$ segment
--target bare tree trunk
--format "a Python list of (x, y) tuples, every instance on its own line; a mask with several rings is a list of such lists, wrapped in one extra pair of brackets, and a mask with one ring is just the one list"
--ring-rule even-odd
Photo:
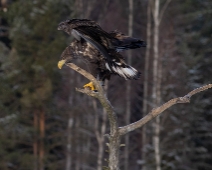
[(98, 159), (98, 170), (102, 170), (103, 163), (104, 151), (104, 147), (105, 137), (104, 135), (106, 131), (106, 123), (107, 113), (105, 109), (103, 109), (103, 119), (101, 129), (101, 137), (99, 143)]
[(67, 147), (66, 163), (66, 170), (71, 170), (71, 163), (72, 165), (71, 154), (72, 147), (71, 138), (72, 138), (71, 133), (73, 125), (73, 118), (71, 117), (71, 113), (69, 113), (68, 125), (67, 130), (67, 144), (66, 149)]
[(83, 8), (83, 4), (82, 0), (77, 0), (76, 3), (75, 7), (76, 6), (77, 15), (79, 18), (83, 18), (84, 16)]
[(157, 95), (156, 97), (157, 93), (157, 89), (158, 77), (158, 69), (159, 53), (158, 43), (159, 33), (159, 1), (161, 0), (155, 0), (154, 13), (154, 51), (153, 68), (153, 95), (152, 93), (153, 97), (153, 101), (156, 106), (157, 102)]
[(119, 158), (120, 142), (120, 136), (118, 132), (118, 128), (115, 132), (114, 130), (114, 133), (111, 133), (109, 140), (109, 166), (110, 170), (120, 170), (119, 167)]
[[(128, 124), (130, 123), (131, 107), (131, 82), (129, 81), (127, 82), (126, 97), (126, 114), (125, 123)], [(133, 32), (133, 0), (129, 0), (129, 7), (128, 30), (128, 35), (131, 36), (132, 36)], [(124, 169), (126, 170), (130, 169), (128, 168), (129, 166), (129, 134), (125, 136), (125, 141), (124, 158), (125, 158), (124, 165)], [(128, 51), (128, 64), (131, 65), (132, 61), (132, 51)]]
[[(91, 136), (85, 133), (83, 133), (82, 136), (83, 140), (84, 138), (83, 145), (81, 145), (81, 152), (80, 150), (81, 160), (82, 164), (81, 165), (80, 170), (86, 170), (90, 168), (92, 168), (87, 165), (85, 165), (86, 159), (87, 159), (87, 155), (89, 155), (89, 151), (91, 143)], [(88, 118), (89, 120), (89, 117)], [(85, 154), (82, 154), (83, 153)]]
[(108, 9), (111, 2), (110, 0), (105, 0), (104, 2), (104, 6), (102, 11), (98, 17), (98, 20), (101, 26), (103, 20), (106, 15), (106, 13)]
[(90, 1), (86, 1), (86, 8), (84, 9), (86, 9), (84, 13), (84, 17), (86, 18), (90, 18), (91, 17), (91, 13), (94, 8), (95, 8), (95, 3), (98, 1), (94, 0), (88, 0)]
[[(96, 115), (95, 120), (95, 132), (98, 144), (98, 148), (97, 165), (97, 170), (102, 170), (103, 164), (104, 148), (105, 137), (104, 135), (106, 131), (107, 115), (107, 113), (105, 109), (103, 107), (103, 113), (101, 125), (100, 132), (99, 129), (99, 115), (97, 111), (97, 101), (95, 100), (93, 100), (93, 104), (94, 108), (96, 111), (95, 110)], [(107, 92), (108, 82), (106, 82), (105, 85), (105, 92)]]
[[(159, 103), (161, 99), (160, 93), (159, 76), (158, 72), (159, 66), (159, 42), (158, 44), (159, 38), (159, 24), (160, 20), (159, 15), (159, 8), (160, 0), (155, 0), (153, 16), (154, 16), (154, 50), (153, 69), (153, 103), (155, 108)], [(154, 132), (153, 141), (155, 153), (156, 169), (157, 170), (161, 170), (161, 163), (160, 144), (160, 117), (156, 117), (156, 121), (154, 123)]]
[(44, 146), (45, 128), (45, 115), (43, 109), (39, 110), (36, 109), (34, 112), (34, 125), (35, 133), (33, 146), (34, 162), (34, 170), (44, 170)]
[(34, 170), (38, 170), (38, 114), (36, 109), (34, 112), (34, 132), (35, 130), (34, 135), (33, 147), (34, 161)]
[[(155, 0), (154, 8), (154, 12), (153, 17), (154, 15), (154, 51), (153, 70), (153, 102), (154, 106), (157, 106), (161, 104), (161, 92), (162, 72), (162, 65), (161, 61), (159, 57), (159, 29), (160, 23), (162, 19), (163, 15), (171, 0), (166, 0), (166, 1), (160, 13), (159, 14), (160, 8), (160, 0)], [(156, 170), (161, 170), (161, 162), (160, 143), (160, 117), (156, 117), (156, 120), (154, 126), (154, 134), (153, 141), (155, 150)]]
[(40, 111), (39, 123), (40, 129), (40, 135), (39, 140), (40, 138), (39, 151), (39, 170), (44, 170), (44, 152), (45, 154), (44, 149), (44, 145), (45, 129), (45, 115), (43, 109)]
[[(75, 147), (76, 147), (76, 155), (75, 166), (75, 170), (80, 170), (81, 161), (80, 152), (80, 144), (79, 146), (78, 141), (77, 142), (77, 143)], [(75, 121), (76, 122), (75, 125), (75, 129), (79, 129), (80, 125), (80, 121), (78, 117)], [(77, 136), (76, 135), (75, 140), (78, 140), (79, 140), (79, 136)], [(79, 135), (79, 132), (77, 132), (77, 135)]]
[[(73, 126), (73, 121), (72, 112), (69, 112), (68, 115), (68, 119), (67, 134), (67, 142), (66, 149), (67, 147), (66, 156), (66, 168), (64, 169), (68, 170), (71, 170), (72, 162), (71, 158), (72, 144), (72, 136), (71, 134)], [(69, 99), (69, 105), (72, 106), (73, 106), (73, 99), (74, 101), (73, 96), (73, 88), (71, 88), (72, 90), (70, 90)], [(70, 86), (73, 86), (74, 79), (70, 79)], [(71, 74), (70, 77), (74, 77), (74, 73), (75, 74), (73, 70), (71, 70), (70, 73)]]
[[(103, 163), (104, 149), (104, 144), (105, 140), (104, 137), (105, 139), (104, 135), (106, 130), (106, 112), (104, 108), (103, 113), (103, 120), (101, 126), (101, 130), (100, 132), (96, 130), (98, 130), (97, 128), (95, 131), (96, 135), (98, 144), (98, 148), (97, 163), (97, 170), (102, 170)], [(97, 116), (96, 119), (99, 119)]]
[[(145, 62), (144, 79), (144, 87), (143, 104), (143, 114), (142, 116), (146, 115), (148, 112), (148, 95), (149, 77), (149, 61), (151, 46), (151, 37), (152, 33), (151, 26), (152, 26), (151, 21), (151, 0), (148, 1), (147, 12), (147, 45), (145, 57)], [(142, 157), (143, 163), (142, 170), (146, 170), (146, 153), (145, 149), (146, 141), (146, 126), (143, 126), (142, 131), (142, 148), (141, 153), (142, 151)]]

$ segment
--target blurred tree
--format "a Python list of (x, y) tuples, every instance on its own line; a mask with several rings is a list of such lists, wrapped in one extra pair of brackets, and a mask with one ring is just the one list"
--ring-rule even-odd
[[(183, 2), (184, 6), (180, 6), (181, 12), (180, 18), (184, 18), (177, 24), (181, 26), (177, 29), (180, 38), (178, 40), (179, 48), (179, 52), (183, 57), (185, 65), (184, 66), (187, 70), (186, 74), (187, 84), (187, 88), (191, 89), (204, 84), (211, 82), (212, 66), (211, 68), (212, 60), (212, 48), (211, 50), (212, 42), (211, 38), (212, 32), (212, 22), (209, 20), (212, 16), (212, 2), (209, 0), (202, 1), (194, 0), (187, 0)], [(211, 131), (212, 117), (212, 108), (210, 104), (206, 104), (212, 102), (211, 91), (206, 95), (198, 96), (193, 102), (193, 107), (189, 107), (187, 111), (188, 112), (187, 121), (190, 123), (182, 129), (186, 132), (185, 142), (184, 144), (187, 148), (184, 152), (184, 169), (204, 170), (212, 168), (212, 149), (211, 151), (212, 143)], [(197, 102), (201, 100), (201, 103)]]
[[(58, 160), (58, 156), (51, 153), (55, 150), (61, 150), (62, 145), (54, 143), (54, 147), (49, 143), (44, 142), (47, 141), (56, 140), (64, 138), (62, 135), (49, 139), (49, 135), (51, 135), (52, 127), (48, 128), (55, 116), (59, 113), (57, 104), (54, 107), (54, 96), (58, 90), (59, 80), (59, 76), (56, 65), (59, 56), (66, 43), (65, 39), (57, 32), (57, 24), (61, 21), (63, 17), (70, 13), (66, 2), (56, 1), (24, 1), (20, 0), (12, 3), (8, 8), (8, 12), (5, 12), (10, 28), (10, 38), (12, 41), (12, 49), (3, 63), (1, 67), (4, 73), (4, 85), (8, 84), (10, 89), (7, 93), (4, 92), (2, 96), (2, 102), (4, 107), (8, 109), (8, 113), (16, 115), (17, 124), (16, 130), (21, 129), (16, 133), (14, 134), (13, 141), (14, 144), (5, 148), (5, 151), (10, 150), (10, 153), (6, 159), (1, 162), (2, 169), (6, 169), (10, 167), (14, 169), (21, 169), (21, 167), (25, 167), (27, 169), (32, 169), (32, 165), (34, 165), (34, 170), (44, 170), (45, 167), (52, 166), (49, 162), (53, 160)], [(3, 114), (7, 117), (7, 111)], [(10, 92), (11, 97), (8, 96), (8, 92)], [(58, 131), (64, 127), (62, 127), (56, 130)], [(45, 125), (47, 121), (47, 126)]]
[[(131, 83), (132, 82), (128, 81), (126, 87), (126, 106), (125, 121), (126, 125), (129, 124), (130, 124), (131, 110), (131, 92), (132, 90)], [(133, 0), (128, 0), (129, 5), (128, 14), (129, 12), (128, 19), (128, 35), (132, 37), (133, 37), (133, 23), (134, 13), (133, 7), (134, 5)], [(129, 142), (129, 135), (128, 133), (125, 137), (125, 145), (126, 145), (124, 149), (125, 149), (124, 152), (124, 170), (128, 170), (129, 168), (129, 147), (130, 149)], [(132, 63), (132, 51), (130, 50), (128, 51), (127, 52), (128, 56), (127, 57), (127, 62), (130, 66)]]

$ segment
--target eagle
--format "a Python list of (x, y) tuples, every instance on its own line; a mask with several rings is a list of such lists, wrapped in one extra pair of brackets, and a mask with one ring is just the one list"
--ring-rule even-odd
[[(110, 79), (111, 74), (116, 74), (126, 79), (138, 79), (141, 73), (131, 66), (126, 64), (124, 57), (119, 53), (124, 50), (139, 48), (147, 46), (145, 42), (139, 39), (127, 36), (122, 33), (118, 31), (106, 32), (94, 21), (86, 19), (73, 19), (61, 22), (58, 26), (58, 30), (62, 30), (71, 35), (76, 39), (63, 51), (57, 66), (60, 68), (66, 63), (73, 62), (74, 60), (79, 58), (82, 59), (88, 63), (90, 72), (93, 75), (100, 81), (103, 83), (106, 79)], [(96, 90), (92, 82), (91, 82), (83, 86), (85, 87), (89, 87), (93, 90)]]

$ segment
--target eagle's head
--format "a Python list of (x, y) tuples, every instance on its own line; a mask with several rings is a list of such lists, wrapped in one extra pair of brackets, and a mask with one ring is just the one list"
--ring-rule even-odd
[(67, 21), (64, 21), (58, 24), (58, 28), (56, 29), (61, 30), (69, 34), (70, 32), (70, 27)]

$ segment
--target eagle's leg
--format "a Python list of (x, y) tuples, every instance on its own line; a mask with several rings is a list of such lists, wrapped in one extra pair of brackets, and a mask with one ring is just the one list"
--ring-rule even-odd
[(102, 80), (101, 74), (98, 74), (96, 78), (98, 82), (99, 82), (101, 86), (104, 86), (104, 80)]
[(100, 81), (100, 85), (103, 86), (104, 86), (104, 81)]
[(96, 89), (93, 83), (92, 82), (88, 82), (90, 83), (84, 85), (83, 87), (85, 88), (89, 87), (92, 91), (95, 91)]

